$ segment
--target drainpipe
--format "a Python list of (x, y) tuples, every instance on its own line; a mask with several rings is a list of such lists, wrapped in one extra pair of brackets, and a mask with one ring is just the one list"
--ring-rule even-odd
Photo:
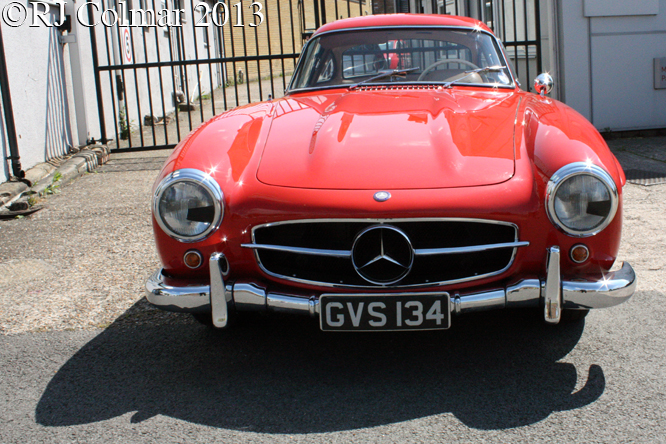
[(12, 168), (12, 172), (15, 177), (21, 179), (25, 178), (25, 173), (22, 169), (20, 161), (13, 110), (9, 85), (7, 69), (4, 46), (2, 35), (1, 24), (0, 26), (0, 92), (2, 96), (3, 108), (7, 132), (7, 136), (10, 152), (10, 157)]

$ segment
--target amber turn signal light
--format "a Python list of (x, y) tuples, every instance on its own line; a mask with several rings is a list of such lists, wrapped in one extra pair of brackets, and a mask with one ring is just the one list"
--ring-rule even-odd
[(202, 255), (196, 250), (189, 250), (184, 255), (183, 260), (186, 266), (192, 269), (196, 269), (196, 268), (200, 267), (203, 261)]
[(577, 244), (572, 247), (570, 251), (570, 257), (572, 261), (579, 264), (584, 262), (588, 260), (589, 256), (589, 249), (585, 245), (581, 244)]

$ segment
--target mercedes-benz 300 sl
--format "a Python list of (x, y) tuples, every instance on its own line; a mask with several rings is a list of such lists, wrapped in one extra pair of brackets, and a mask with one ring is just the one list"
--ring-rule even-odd
[(328, 331), (416, 330), (449, 328), (457, 315), (469, 312), (528, 306), (550, 323), (583, 319), (589, 309), (611, 307), (631, 298), (637, 281), (629, 263), (616, 263), (621, 238), (623, 170), (596, 129), (577, 112), (547, 95), (554, 84), (547, 73), (536, 77), (534, 94), (522, 90), (501, 42), (483, 23), (462, 17), (395, 14), (347, 19), (322, 26), (306, 44), (284, 97), (226, 111), (196, 129), (174, 149), (155, 182), (152, 210), (156, 243), (162, 266), (147, 282), (147, 299), (159, 308), (192, 313), (201, 320), (223, 329), (242, 311), (294, 312), (312, 316)]

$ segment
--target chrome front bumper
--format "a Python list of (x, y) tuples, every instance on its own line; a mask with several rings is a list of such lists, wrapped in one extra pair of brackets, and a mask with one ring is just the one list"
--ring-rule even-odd
[[(550, 323), (559, 323), (562, 309), (591, 309), (612, 307), (628, 300), (634, 293), (636, 286), (636, 277), (633, 269), (626, 261), (619, 270), (610, 272), (598, 280), (562, 281), (560, 275), (560, 254), (559, 247), (554, 246), (548, 249), (547, 279), (524, 279), (506, 287), (475, 293), (461, 293), (455, 292), (451, 294), (451, 312), (457, 314), (503, 308), (544, 306), (544, 319)], [(171, 286), (166, 284), (161, 269), (154, 273), (146, 283), (147, 298), (150, 303), (164, 310), (184, 312), (212, 312), (213, 322), (216, 327), (226, 327), (231, 307), (239, 311), (275, 311), (301, 313), (319, 316), (319, 295), (294, 295), (271, 292), (254, 283), (246, 282), (225, 283), (220, 266), (224, 256), (220, 253), (214, 253), (209, 260), (211, 285), (191, 286)]]

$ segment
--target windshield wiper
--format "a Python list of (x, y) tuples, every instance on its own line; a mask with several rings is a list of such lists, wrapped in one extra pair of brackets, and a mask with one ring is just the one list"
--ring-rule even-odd
[(506, 66), (493, 65), (495, 66), (491, 66), (465, 71), (465, 75), (457, 79), (448, 82), (444, 84), (443, 88), (450, 88), (452, 85), (457, 83), (469, 76), (475, 73), (488, 72), (500, 72), (504, 69), (506, 69)]
[(382, 71), (377, 75), (357, 83), (349, 86), (348, 89), (351, 90), (368, 83), (377, 80), (388, 77), (392, 77), (396, 76), (405, 77), (406, 74), (420, 69), (420, 67), (413, 67), (415, 68), (401, 69), (397, 69)]

